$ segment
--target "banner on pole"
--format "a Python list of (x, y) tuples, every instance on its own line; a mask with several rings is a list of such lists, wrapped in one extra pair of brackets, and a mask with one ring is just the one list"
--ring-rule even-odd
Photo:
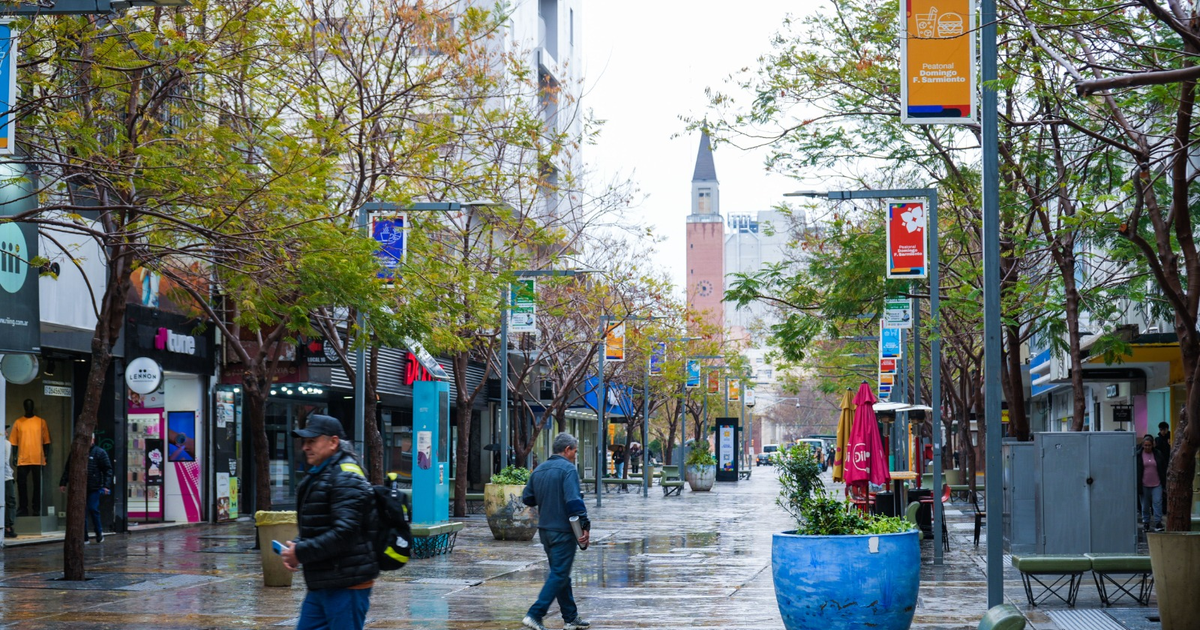
[(741, 383), (739, 379), (736, 379), (728, 381), (728, 400), (731, 402), (736, 402), (741, 400)]
[(612, 325), (607, 330), (605, 337), (605, 360), (611, 362), (623, 362), (625, 353), (625, 325), (624, 322)]
[(13, 155), (15, 148), (15, 113), (17, 102), (17, 31), (12, 28), (12, 20), (3, 18), (0, 22), (0, 155)]
[(884, 303), (884, 312), (882, 320), (884, 327), (889, 328), (899, 328), (912, 329), (912, 316), (913, 302), (911, 298), (887, 298)]
[(693, 389), (699, 387), (701, 379), (700, 361), (696, 360), (688, 360), (686, 364), (686, 389)]
[(887, 256), (887, 279), (922, 278), (927, 277), (927, 249), (926, 245), (927, 219), (924, 200), (889, 200), (886, 218)]
[(881, 326), (880, 333), (880, 359), (893, 358), (900, 358), (902, 355), (901, 330), (897, 328), (885, 328)]
[(893, 374), (897, 373), (897, 360), (894, 358), (881, 358), (879, 362), (879, 370), (880, 374)]
[(655, 342), (652, 351), (649, 362), (649, 374), (652, 376), (660, 376), (663, 371), (663, 367), (666, 357), (666, 342)]
[(975, 0), (903, 0), (904, 11), (901, 16), (901, 123), (906, 124), (973, 124), (978, 122), (975, 104), (976, 87), (975, 26)]
[(707, 394), (718, 394), (720, 391), (720, 374), (716, 371), (709, 371), (707, 378)]
[(382, 269), (378, 272), (377, 277), (384, 280), (390, 285), (394, 283), (398, 268), (404, 264), (406, 257), (407, 232), (408, 226), (405, 214), (400, 214), (389, 212), (370, 213), (369, 223), (371, 238), (379, 243), (379, 248), (376, 252), (376, 256), (380, 263)]
[(536, 319), (536, 283), (534, 279), (521, 279), (510, 284), (509, 322), (509, 331), (518, 333), (537, 332)]

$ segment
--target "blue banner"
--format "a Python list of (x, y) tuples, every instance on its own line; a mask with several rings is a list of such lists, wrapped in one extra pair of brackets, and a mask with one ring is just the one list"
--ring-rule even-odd
[(649, 374), (652, 376), (658, 376), (662, 374), (663, 369), (663, 365), (666, 359), (666, 342), (656, 342), (651, 353), (649, 364)]
[(686, 366), (686, 387), (689, 389), (699, 387), (701, 378), (700, 361), (696, 360), (688, 360)]
[(902, 355), (901, 329), (895, 328), (880, 328), (880, 358), (900, 358)]
[(407, 227), (406, 214), (372, 214), (370, 221), (370, 228), (371, 238), (378, 242), (379, 246), (375, 256), (379, 259), (381, 269), (378, 273), (377, 277), (390, 283), (394, 281), (397, 269), (404, 263), (406, 255)]

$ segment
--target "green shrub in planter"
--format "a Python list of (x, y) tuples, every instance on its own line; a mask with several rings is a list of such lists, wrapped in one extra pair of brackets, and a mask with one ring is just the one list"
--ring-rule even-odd
[(498, 473), (492, 475), (490, 483), (502, 485), (527, 485), (531, 472), (528, 468), (510, 465), (502, 470)]
[(689, 448), (687, 458), (685, 464), (688, 466), (715, 466), (717, 460), (709, 450), (709, 444), (705, 441), (696, 442)]

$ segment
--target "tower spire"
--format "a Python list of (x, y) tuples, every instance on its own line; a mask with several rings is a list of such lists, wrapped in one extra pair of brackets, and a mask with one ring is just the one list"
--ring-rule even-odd
[(706, 131), (702, 131), (702, 137), (701, 137), (694, 169), (693, 182), (700, 181), (717, 181), (710, 140), (709, 136)]

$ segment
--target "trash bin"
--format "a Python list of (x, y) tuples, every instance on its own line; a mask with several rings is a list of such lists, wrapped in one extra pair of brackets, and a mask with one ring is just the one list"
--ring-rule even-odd
[(875, 502), (871, 510), (872, 514), (892, 517), (897, 516), (894, 492), (882, 491), (875, 494)]
[(273, 550), (272, 541), (278, 539), (281, 543), (298, 538), (297, 514), (293, 511), (258, 511), (255, 515), (263, 574), (264, 586), (291, 587), (294, 574), (284, 566), (281, 556)]

